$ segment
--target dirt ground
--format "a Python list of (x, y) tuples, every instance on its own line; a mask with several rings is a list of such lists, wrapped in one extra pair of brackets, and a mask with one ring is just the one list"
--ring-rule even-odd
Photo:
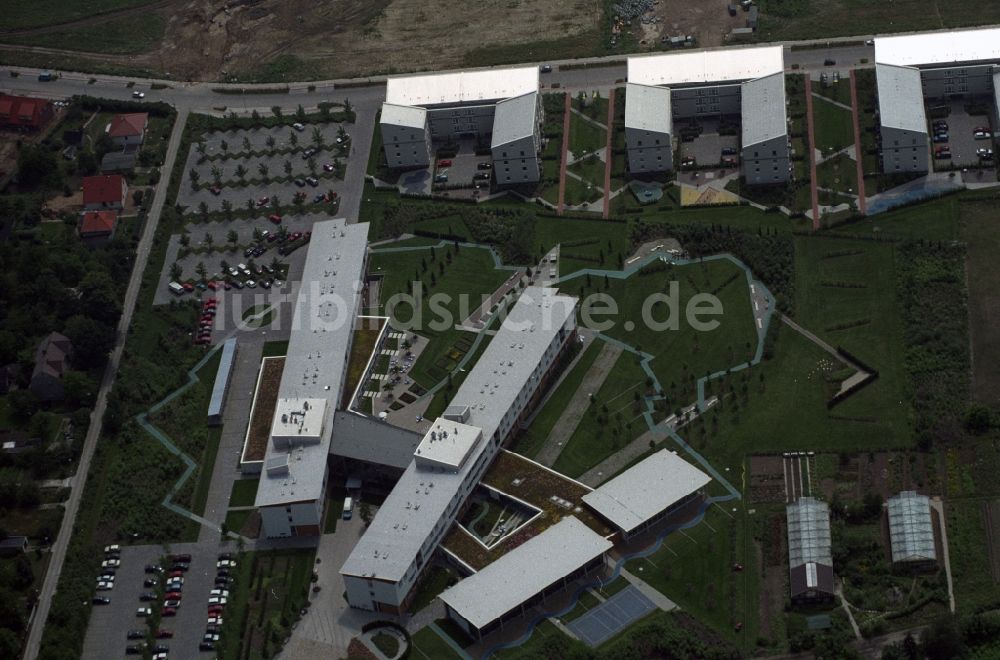
[[(690, 2), (690, 0), (660, 0), (653, 12), (654, 22), (639, 25), (640, 31), (637, 35), (640, 41), (650, 46), (658, 45), (662, 37), (687, 36), (694, 36), (698, 47), (720, 46), (726, 42), (725, 38), (733, 28), (746, 27), (747, 14), (743, 10), (738, 8), (735, 16), (730, 16), (727, 10), (730, 0), (704, 0), (700, 2)], [(731, 1), (738, 4), (738, 0)]]
[(754, 503), (777, 502), (786, 502), (786, 496), (782, 456), (751, 456), (750, 461), (750, 480), (749, 499)]

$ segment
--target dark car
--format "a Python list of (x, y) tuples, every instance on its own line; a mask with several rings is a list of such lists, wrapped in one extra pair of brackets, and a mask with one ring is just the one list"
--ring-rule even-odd
[(133, 640), (138, 639), (145, 639), (147, 632), (141, 629), (134, 629), (127, 632), (127, 639)]
[(163, 569), (159, 565), (151, 564), (147, 564), (144, 569), (146, 573), (162, 573)]
[(95, 596), (92, 600), (92, 604), (97, 605), (105, 605), (110, 604), (111, 601), (109, 597)]
[(213, 642), (203, 641), (199, 643), (199, 651), (212, 651), (215, 649), (215, 645)]
[(177, 563), (190, 563), (192, 560), (192, 556), (189, 554), (175, 554), (169, 556), (170, 561)]
[(156, 653), (169, 653), (169, 646), (164, 644), (157, 644), (153, 650)]
[(723, 147), (720, 153), (724, 156), (733, 156), (737, 154), (736, 148), (732, 147)]
[(158, 639), (172, 638), (174, 634), (172, 630), (168, 629), (158, 629), (155, 634), (155, 637)]
[(132, 644), (126, 647), (125, 651), (127, 655), (138, 655), (142, 654), (145, 650), (145, 645)]
[(230, 573), (228, 569), (219, 569), (217, 572), (217, 578), (220, 577), (224, 577), (228, 578), (230, 575)]
[(824, 60), (824, 66), (832, 66), (836, 64), (836, 60), (828, 58)]
[(949, 138), (948, 134), (944, 133), (945, 134), (935, 134), (933, 137), (933, 143), (939, 143), (948, 142)]
[(153, 601), (157, 599), (157, 594), (154, 592), (144, 592), (139, 595), (139, 600), (145, 602)]
[(222, 587), (229, 586), (232, 582), (231, 578), (221, 577), (217, 577), (214, 582), (215, 586)]
[(544, 73), (543, 74), (552, 72), (552, 66), (547, 64), (540, 66), (540, 73)]
[(305, 180), (301, 179), (302, 178), (298, 178), (294, 180), (295, 185), (299, 187), (304, 187), (306, 184)]
[(185, 562), (177, 562), (172, 565), (171, 571), (182, 571), (187, 572), (190, 568), (190, 564)]
[(171, 617), (176, 616), (177, 612), (176, 608), (169, 606), (167, 606), (161, 611), (161, 615), (165, 617)]
[(477, 168), (480, 170), (488, 170), (492, 169), (492, 163), (491, 163), (487, 161), (484, 161), (477, 164)]

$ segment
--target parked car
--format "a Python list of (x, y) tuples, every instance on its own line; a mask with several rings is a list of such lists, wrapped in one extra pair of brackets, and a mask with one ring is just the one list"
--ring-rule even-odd
[(151, 616), (152, 612), (151, 607), (144, 606), (137, 608), (136, 612), (136, 616), (144, 618)]
[(191, 564), (184, 562), (177, 562), (172, 565), (171, 570), (174, 571), (180, 571), (185, 572), (189, 570)]
[(214, 596), (209, 598), (208, 603), (211, 605), (217, 604), (220, 605), (226, 605), (228, 598), (221, 596)]
[(949, 137), (947, 133), (941, 133), (939, 134), (935, 134), (932, 141), (935, 143), (941, 143), (948, 142)]
[(119, 555), (121, 550), (120, 545), (115, 544), (111, 545), (105, 546), (104, 551), (105, 555)]
[(722, 147), (721, 152), (722, 156), (733, 156), (737, 154), (737, 151), (735, 147)]
[(215, 643), (207, 641), (203, 641), (199, 643), (199, 650), (205, 652), (213, 651), (215, 648)]
[(126, 655), (139, 655), (143, 653), (146, 649), (145, 645), (135, 644), (127, 645), (125, 651)]
[(158, 629), (154, 635), (158, 639), (172, 638), (174, 635), (173, 631), (169, 629)]
[(317, 187), (319, 183), (318, 179), (314, 177), (307, 177), (305, 180), (307, 184), (311, 186), (312, 187)]
[(148, 602), (157, 600), (157, 594), (154, 592), (148, 591), (140, 594), (139, 600), (143, 602)]
[(182, 600), (182, 593), (179, 591), (170, 591), (165, 594), (164, 598), (167, 600)]
[(92, 604), (97, 605), (105, 605), (110, 604), (111, 601), (109, 597), (101, 596), (94, 596), (92, 599)]
[(211, 625), (222, 626), (224, 622), (222, 616), (211, 616), (207, 618), (207, 625)]
[(273, 214), (269, 216), (268, 220), (276, 225), (281, 223), (282, 221), (282, 216), (278, 214)]
[(836, 60), (828, 58), (824, 60), (824, 66), (832, 66), (836, 64)]
[(139, 100), (143, 99), (145, 95), (143, 91), (136, 90), (132, 92), (132, 97), (135, 99), (139, 99)]
[(212, 194), (217, 196), (221, 194), (221, 187), (217, 186), (213, 186), (209, 189)]
[(96, 588), (97, 591), (107, 591), (112, 590), (114, 586), (113, 582), (105, 581), (98, 581)]
[(111, 567), (117, 568), (121, 565), (120, 559), (114, 558), (110, 558), (102, 561), (102, 568)]
[(305, 126), (301, 123), (297, 122), (292, 125), (292, 128), (299, 132), (301, 132), (305, 130)]
[(221, 596), (228, 597), (229, 595), (228, 590), (216, 588), (210, 591), (210, 596)]
[(722, 165), (726, 167), (734, 167), (738, 164), (735, 158), (730, 156), (726, 156), (721, 159)]
[(300, 178), (296, 178), (294, 181), (294, 184), (299, 187), (304, 187), (306, 184), (304, 179)]
[(261, 207), (265, 206), (270, 202), (270, 198), (267, 196), (261, 196), (257, 201), (257, 207)]
[(950, 149), (939, 149), (941, 148), (935, 150), (934, 155), (935, 159), (950, 159), (952, 155)]
[(176, 599), (170, 599), (164, 601), (164, 608), (166, 609), (173, 608), (175, 609), (181, 606), (181, 601)]
[(167, 606), (163, 608), (161, 612), (161, 616), (165, 617), (169, 617), (176, 616), (177, 612), (176, 608)]
[(482, 161), (477, 164), (477, 169), (482, 170), (492, 170), (492, 163), (488, 161)]
[(488, 172), (477, 172), (472, 179), (477, 180), (487, 181), (491, 178), (491, 174)]
[(976, 153), (979, 158), (985, 160), (991, 160), (993, 157), (993, 150), (989, 148), (979, 148)]
[(988, 130), (984, 128), (977, 127), (974, 132), (974, 139), (989, 139), (991, 136)]
[(540, 66), (540, 73), (546, 74), (547, 73), (551, 73), (552, 71), (552, 66), (548, 64), (544, 64)]
[(147, 633), (146, 630), (140, 629), (132, 629), (127, 632), (127, 639), (131, 640), (140, 639), (145, 639)]
[(439, 161), (438, 162), (438, 166), (439, 168), (450, 167), (453, 165), (453, 161), (450, 159), (443, 159)]
[(445, 173), (440, 173), (434, 176), (434, 183), (444, 183), (448, 181), (448, 175)]

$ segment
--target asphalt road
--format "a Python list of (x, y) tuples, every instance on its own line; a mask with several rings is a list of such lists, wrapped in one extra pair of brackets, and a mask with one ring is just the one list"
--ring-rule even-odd
[[(131, 322), (157, 226), (166, 199), (169, 177), (164, 175), (156, 188), (152, 205), (137, 248), (135, 261), (123, 304), (123, 310), (117, 329), (117, 339), (101, 382), (71, 493), (65, 504), (65, 511), (58, 535), (51, 548), (49, 566), (38, 599), (24, 654), (25, 660), (33, 660), (38, 656), (43, 629), (61, 572), (90, 465), (102, 427), (103, 416), (106, 408), (108, 394), (115, 380), (124, 345)], [(169, 142), (165, 161), (162, 171), (170, 172), (177, 155), (188, 111), (184, 109), (179, 111)]]

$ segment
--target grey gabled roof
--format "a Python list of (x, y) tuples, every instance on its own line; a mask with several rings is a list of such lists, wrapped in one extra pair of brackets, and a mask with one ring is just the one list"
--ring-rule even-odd
[(710, 482), (710, 477), (673, 452), (664, 449), (650, 456), (584, 496), (583, 501), (602, 516), (626, 532), (633, 530)]
[(626, 92), (625, 128), (649, 131), (667, 134), (672, 134), (672, 116), (671, 93), (670, 88), (634, 83), (627, 83)]
[(400, 126), (422, 130), (426, 129), (426, 109), (419, 107), (394, 104), (386, 102), (382, 106), (380, 120), (380, 124)]
[(528, 540), (476, 573), (443, 592), (440, 597), (447, 605), (475, 627), (481, 629), (529, 599), (609, 550), (613, 544), (592, 530), (571, 514), (538, 535)]
[(741, 83), (741, 112), (742, 144), (743, 148), (768, 141), (776, 137), (787, 135), (785, 79), (783, 73), (776, 73), (771, 75)]
[(883, 64), (876, 64), (876, 73), (880, 122), (883, 127), (926, 133), (927, 125), (923, 99), (923, 90), (920, 71), (916, 68)]
[(934, 560), (936, 556), (934, 533), (929, 498), (914, 491), (903, 491), (897, 495), (889, 498), (887, 504), (888, 521), (893, 562), (907, 561)]
[(333, 435), (329, 453), (339, 456), (400, 469), (405, 469), (413, 459), (413, 454), (422, 437), (419, 433), (391, 425), (378, 419), (354, 412), (339, 411), (334, 414)]
[(537, 108), (539, 101), (539, 95), (536, 90), (528, 93), (501, 101), (496, 104), (493, 126), (491, 147), (495, 148), (532, 135), (535, 131), (535, 123), (538, 115)]

